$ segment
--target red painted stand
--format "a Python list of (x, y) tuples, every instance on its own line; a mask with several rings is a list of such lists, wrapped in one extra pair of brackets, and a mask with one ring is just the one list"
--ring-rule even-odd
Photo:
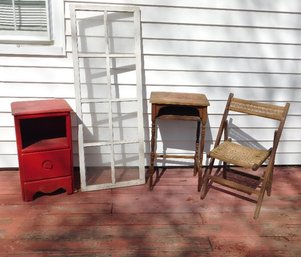
[(69, 194), (73, 194), (73, 172), (72, 149), (71, 119), (70, 114), (72, 110), (65, 100), (40, 100), (38, 101), (31, 101), (15, 102), (11, 104), (13, 116), (14, 114), (16, 136), (22, 192), (23, 200), (28, 201), (33, 200), (34, 196), (37, 192), (50, 193), (62, 188)]

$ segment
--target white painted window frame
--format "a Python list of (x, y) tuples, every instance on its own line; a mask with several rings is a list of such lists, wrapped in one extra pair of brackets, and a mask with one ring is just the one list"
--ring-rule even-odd
[(6, 33), (0, 34), (0, 54), (11, 55), (54, 55), (56, 56), (65, 55), (65, 30), (64, 7), (64, 0), (47, 0), (48, 4), (49, 12), (49, 37), (42, 37), (36, 36), (34, 32), (23, 36), (18, 36), (14, 35), (13, 30), (10, 36)]
[[(74, 79), (77, 110), (77, 114), (80, 118), (78, 126), (78, 136), (81, 188), (82, 191), (88, 191), (131, 186), (145, 184), (144, 144), (143, 115), (142, 90), (142, 83), (141, 36), (141, 24), (140, 11), (139, 7), (121, 6), (83, 5), (70, 5), (70, 7), (72, 42), (74, 69)], [(109, 143), (100, 141), (89, 143), (84, 143), (83, 133), (82, 110), (82, 104), (86, 102), (82, 100), (80, 86), (81, 85), (79, 71), (79, 58), (83, 58), (85, 57), (104, 57), (109, 61), (109, 57), (131, 57), (136, 59), (136, 76), (137, 98), (133, 99), (108, 99), (110, 104), (113, 102), (129, 101), (127, 102), (136, 101), (137, 103), (138, 131), (137, 140), (127, 141), (119, 141), (117, 140), (113, 142), (112, 138), (109, 139)], [(105, 11), (106, 12), (111, 11), (132, 12), (134, 16), (135, 32), (135, 53), (127, 55), (128, 54), (109, 54), (107, 50), (105, 54), (96, 55), (98, 54), (86, 54), (78, 52), (76, 20), (76, 11), (94, 11)], [(86, 178), (85, 148), (96, 146), (109, 145), (112, 149), (115, 144), (123, 145), (128, 143), (138, 143), (138, 148), (139, 162), (138, 166), (139, 170), (139, 178), (126, 181), (118, 182), (115, 179), (115, 163), (113, 153), (111, 157), (111, 169), (112, 183), (108, 183), (92, 185), (87, 185)], [(98, 102), (102, 102), (102, 100), (94, 99), (87, 99), (87, 103)], [(112, 113), (110, 113), (110, 128), (112, 133)], [(108, 61), (107, 60), (107, 69), (109, 72), (110, 69)]]

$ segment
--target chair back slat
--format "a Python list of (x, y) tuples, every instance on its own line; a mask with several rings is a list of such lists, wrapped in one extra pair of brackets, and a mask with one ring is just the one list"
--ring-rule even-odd
[(278, 106), (270, 104), (262, 103), (236, 98), (233, 97), (230, 104), (229, 109), (229, 110), (237, 112), (246, 113), (244, 114), (254, 115), (267, 118), (278, 120), (282, 120), (286, 115), (286, 106)]

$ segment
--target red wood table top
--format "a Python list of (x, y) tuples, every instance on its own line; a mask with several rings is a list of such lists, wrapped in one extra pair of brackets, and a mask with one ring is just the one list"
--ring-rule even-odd
[(13, 102), (11, 105), (12, 109), (12, 113), (14, 116), (25, 115), (40, 114), (44, 113), (65, 112), (69, 112), (72, 110), (68, 103), (65, 100), (61, 99), (53, 99), (51, 100), (39, 100), (29, 101)]

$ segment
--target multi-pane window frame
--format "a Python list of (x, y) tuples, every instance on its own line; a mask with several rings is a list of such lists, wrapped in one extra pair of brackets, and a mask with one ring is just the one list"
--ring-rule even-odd
[(65, 30), (64, 7), (64, 0), (45, 0), (46, 4), (47, 12), (47, 31), (42, 32), (30, 31), (1, 30), (0, 31), (0, 54), (15, 55), (65, 55)]

